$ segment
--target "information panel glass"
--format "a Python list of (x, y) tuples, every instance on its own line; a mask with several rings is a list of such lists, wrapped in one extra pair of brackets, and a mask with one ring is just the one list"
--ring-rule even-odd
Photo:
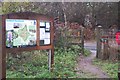
[(50, 43), (50, 22), (40, 22), (40, 45), (49, 45)]
[(20, 47), (37, 46), (36, 45), (36, 38), (37, 40), (36, 35), (36, 20), (29, 20), (15, 19), (6, 19), (6, 46), (7, 48)]

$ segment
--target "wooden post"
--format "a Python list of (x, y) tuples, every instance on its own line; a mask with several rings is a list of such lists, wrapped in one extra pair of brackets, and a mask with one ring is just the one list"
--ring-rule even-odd
[(52, 25), (51, 31), (51, 35), (52, 33), (51, 38), (52, 38), (51, 41), (52, 46), (51, 51), (51, 71), (53, 71), (54, 63), (54, 41), (53, 43), (54, 39), (54, 30), (53, 19), (52, 20), (51, 27)]
[[(118, 62), (120, 59), (120, 53), (119, 55), (120, 51), (120, 45), (118, 45)], [(119, 66), (118, 69), (118, 76), (119, 80), (120, 80), (120, 64), (117, 66)]]
[(97, 40), (97, 51), (96, 58), (100, 58), (101, 52), (101, 48), (100, 39), (101, 35), (100, 32), (100, 27), (102, 26), (98, 26), (97, 29), (97, 38), (96, 36)]
[(84, 54), (84, 27), (82, 27), (81, 32), (81, 47), (82, 49), (81, 53)]
[(49, 72), (53, 71), (53, 66), (54, 68), (53, 64), (54, 66), (54, 49), (52, 48), (53, 49), (49, 49), (48, 56), (48, 60)]
[(1, 36), (2, 28), (2, 16), (0, 16), (0, 80), (2, 79), (2, 34)]
[(5, 25), (4, 27), (5, 23), (4, 20), (6, 16), (2, 17), (1, 15), (0, 17), (0, 80), (2, 79), (5, 80), (6, 76), (6, 53), (5, 40), (5, 27), (4, 29)]
[(120, 45), (118, 45), (118, 60), (120, 60), (120, 53), (119, 55), (120, 51)]
[(49, 73), (51, 70), (51, 48), (48, 53), (48, 64), (49, 68), (48, 66), (49, 69)]
[(51, 51), (51, 71), (53, 71), (54, 65), (54, 45)]

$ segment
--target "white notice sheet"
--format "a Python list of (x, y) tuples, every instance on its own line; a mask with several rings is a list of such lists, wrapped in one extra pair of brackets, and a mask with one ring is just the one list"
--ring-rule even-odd
[(50, 39), (50, 32), (46, 32), (45, 34), (45, 38)]
[(48, 22), (46, 22), (46, 28), (49, 29), (50, 29), (50, 23)]
[(40, 22), (40, 26), (45, 26), (45, 22)]
[(45, 43), (43, 44), (50, 44), (50, 39), (44, 39)]
[(40, 40), (44, 40), (45, 36), (45, 28), (40, 28)]

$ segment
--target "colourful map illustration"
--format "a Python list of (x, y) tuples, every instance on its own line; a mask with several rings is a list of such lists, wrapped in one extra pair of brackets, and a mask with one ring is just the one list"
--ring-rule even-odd
[(25, 27), (19, 30), (18, 31), (18, 36), (20, 36), (25, 42), (27, 39), (30, 35), (30, 34), (27, 29), (27, 26), (25, 26)]
[(20, 20), (16, 19), (18, 20), (14, 19), (7, 19), (6, 22), (6, 38), (7, 36), (6, 41), (6, 47), (15, 47), (13, 46), (18, 47), (24, 46), (27, 45), (25, 46), (32, 45), (36, 45), (36, 20)]

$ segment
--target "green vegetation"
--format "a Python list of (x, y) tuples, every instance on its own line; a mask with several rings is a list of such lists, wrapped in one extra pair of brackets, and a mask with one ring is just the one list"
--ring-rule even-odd
[(74, 70), (76, 62), (76, 59), (79, 54), (79, 53), (74, 51), (74, 47), (72, 48), (67, 49), (61, 48), (55, 48), (55, 54), (54, 58), (55, 64), (52, 66), (54, 66), (53, 70), (54, 68), (53, 72), (49, 72), (48, 67), (48, 56), (47, 51), (40, 51), (24, 52), (16, 55), (10, 54), (7, 56), (7, 78), (76, 78), (77, 76), (75, 70)]
[(93, 64), (94, 64), (103, 69), (103, 71), (107, 72), (108, 75), (112, 78), (117, 78), (118, 76), (118, 63), (116, 62), (111, 62), (107, 60), (105, 61), (97, 59), (95, 59), (93, 60)]
[(86, 56), (86, 57), (90, 55), (91, 54), (90, 50), (84, 49), (84, 56)]

